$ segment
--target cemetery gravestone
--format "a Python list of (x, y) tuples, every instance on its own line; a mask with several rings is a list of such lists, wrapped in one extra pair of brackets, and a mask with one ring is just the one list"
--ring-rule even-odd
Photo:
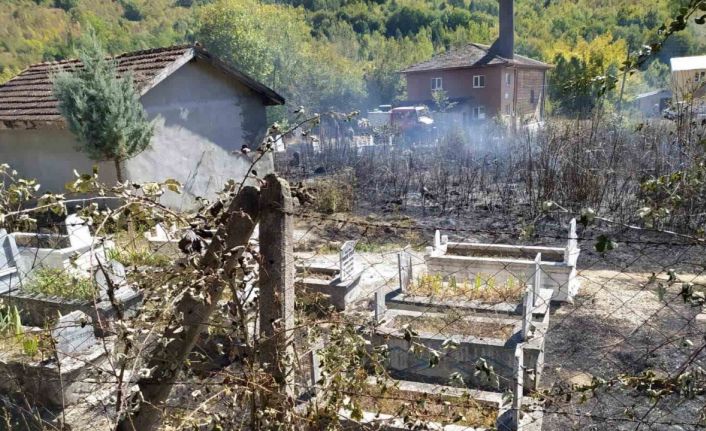
[(398, 254), (398, 267), (400, 288), (402, 292), (405, 292), (412, 280), (412, 261), (411, 256), (407, 251), (403, 251)]
[[(106, 293), (111, 284), (116, 290), (125, 285), (126, 283), (126, 274), (124, 266), (120, 263), (116, 261), (113, 261), (102, 264), (104, 271), (100, 267), (94, 268), (94, 277), (97, 285), (100, 291), (100, 297), (103, 299), (108, 298)], [(107, 282), (109, 277), (111, 283)]]
[(385, 300), (385, 295), (382, 289), (378, 289), (375, 293), (375, 299), (374, 303), (375, 309), (375, 320), (376, 324), (381, 322), (384, 317), (386, 309)]
[(85, 352), (96, 344), (96, 339), (94, 335), (94, 329), (92, 325), (91, 318), (86, 314), (80, 311), (74, 311), (61, 317), (56, 324), (51, 334), (55, 344), (58, 360), (61, 361), (65, 358), (72, 358)]
[(69, 235), (69, 240), (72, 247), (83, 247), (90, 246), (93, 242), (93, 238), (91, 235), (90, 230), (85, 220), (75, 214), (71, 214), (66, 217), (65, 224), (68, 237)]
[(532, 305), (533, 309), (538, 306), (537, 303), (539, 296), (540, 289), (542, 285), (542, 275), (541, 260), (542, 256), (541, 253), (538, 253), (535, 259), (535, 270), (534, 275), (532, 295), (533, 297), (532, 301)]
[(532, 291), (533, 287), (528, 285), (524, 295), (523, 308), (523, 315), (522, 332), (523, 340), (528, 340), (531, 330), (531, 324), (533, 308), (532, 299), (533, 295)]
[(340, 252), (339, 259), (340, 257), (340, 280), (342, 281), (347, 280), (353, 277), (355, 269), (355, 249), (356, 241), (346, 241), (342, 246)]

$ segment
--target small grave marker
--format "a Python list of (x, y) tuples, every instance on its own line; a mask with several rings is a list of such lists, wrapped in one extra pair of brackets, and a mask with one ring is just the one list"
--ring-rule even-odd
[(90, 246), (93, 242), (93, 238), (91, 235), (90, 230), (85, 220), (75, 214), (71, 214), (66, 217), (65, 224), (68, 237), (69, 235), (69, 240), (72, 247), (83, 247)]
[(5, 229), (0, 229), (0, 271), (12, 267), (16, 267), (16, 261), (19, 257), (19, 251), (13, 236), (8, 234)]
[(537, 307), (537, 301), (539, 297), (539, 293), (542, 285), (542, 275), (541, 260), (542, 256), (541, 253), (538, 253), (535, 259), (535, 268), (533, 284), (532, 297), (532, 301), (531, 303), (533, 307)]
[(399, 279), (400, 291), (405, 292), (413, 279), (412, 268), (412, 259), (411, 254), (404, 250), (398, 253), (398, 267)]
[(382, 289), (378, 289), (375, 293), (374, 308), (375, 306), (375, 321), (377, 325), (383, 320), (386, 310), (385, 295)]
[(568, 235), (568, 240), (564, 258), (565, 263), (572, 265), (576, 264), (574, 256), (577, 256), (579, 251), (578, 244), (578, 237), (576, 231), (576, 219), (571, 219), (570, 223)]
[(94, 268), (94, 277), (100, 291), (101, 298), (106, 297), (106, 293), (110, 286), (106, 274), (111, 281), (114, 288), (118, 289), (126, 284), (126, 274), (124, 266), (119, 262), (115, 261), (111, 261), (106, 263), (102, 263), (103, 270), (99, 267)]
[(347, 280), (353, 277), (355, 269), (355, 246), (358, 241), (346, 241), (341, 247), (339, 256), (340, 260), (340, 280), (342, 281)]
[(54, 341), (59, 362), (68, 357), (71, 358), (81, 354), (95, 345), (96, 341), (90, 316), (80, 311), (74, 311), (59, 318), (51, 334)]
[(532, 300), (533, 295), (532, 290), (533, 288), (530, 284), (525, 291), (524, 299), (523, 304), (523, 317), (522, 332), (523, 340), (528, 340), (531, 331), (532, 309), (533, 311)]

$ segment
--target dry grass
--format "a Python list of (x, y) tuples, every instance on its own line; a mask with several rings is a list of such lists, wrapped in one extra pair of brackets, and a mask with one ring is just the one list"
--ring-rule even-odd
[(458, 279), (454, 276), (448, 277), (446, 281), (441, 275), (424, 274), (416, 279), (409, 288), (409, 294), (416, 296), (427, 296), (442, 299), (458, 299), (470, 301), (478, 301), (491, 303), (508, 302), (521, 302), (526, 285), (514, 278), (510, 278), (503, 283), (498, 283), (494, 277), (481, 274), (477, 274), (475, 280)]
[(498, 410), (494, 407), (482, 404), (467, 396), (457, 397), (448, 395), (421, 393), (406, 391), (394, 388), (386, 388), (374, 386), (368, 386), (367, 392), (355, 397), (361, 408), (366, 411), (380, 413), (402, 418), (411, 416), (426, 421), (448, 424), (453, 423), (460, 426), (479, 427), (490, 429), (495, 427)]
[(515, 325), (506, 323), (494, 322), (483, 322), (468, 320), (460, 316), (456, 316), (449, 314), (442, 317), (420, 316), (397, 316), (394, 322), (396, 326), (401, 327), (406, 326), (413, 331), (444, 336), (458, 335), (475, 337), (479, 338), (493, 338), (506, 339), (511, 337), (515, 331)]

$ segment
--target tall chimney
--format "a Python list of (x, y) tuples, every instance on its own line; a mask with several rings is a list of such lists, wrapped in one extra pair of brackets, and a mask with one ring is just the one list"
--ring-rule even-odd
[(513, 0), (499, 0), (499, 36), (497, 40), (493, 45), (495, 54), (496, 54), (507, 59), (513, 59), (514, 55), (514, 7)]

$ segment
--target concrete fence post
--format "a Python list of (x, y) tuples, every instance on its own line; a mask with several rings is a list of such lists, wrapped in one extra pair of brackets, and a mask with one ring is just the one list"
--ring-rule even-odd
[(281, 393), (289, 395), (293, 394), (292, 378), (293, 338), (295, 293), (294, 285), (295, 269), (293, 255), (293, 206), (289, 183), (273, 174), (265, 177), (265, 185), (261, 188), (260, 205), (260, 252), (262, 257), (260, 269), (260, 295), (259, 307), (260, 329), (262, 335), (261, 350), (261, 360), (266, 364), (275, 380), (279, 385)]

